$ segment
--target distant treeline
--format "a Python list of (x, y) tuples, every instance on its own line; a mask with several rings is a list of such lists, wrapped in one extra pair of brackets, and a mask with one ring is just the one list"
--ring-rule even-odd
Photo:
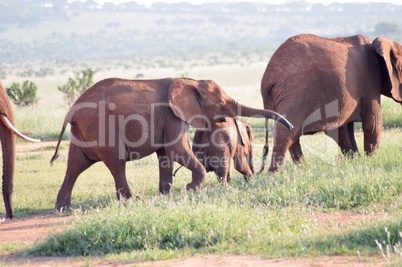
[[(264, 58), (288, 37), (301, 33), (312, 33), (329, 37), (350, 35), (360, 33), (373, 38), (380, 35), (388, 37), (396, 41), (401, 41), (402, 15), (402, 6), (382, 3), (334, 3), (330, 5), (314, 4), (298, 1), (278, 5), (259, 3), (210, 3), (199, 5), (187, 3), (172, 4), (156, 3), (148, 7), (133, 1), (122, 4), (106, 3), (101, 5), (92, 0), (84, 2), (76, 1), (70, 3), (66, 0), (15, 0), (0, 2), (0, 64), (28, 61), (50, 61), (63, 62), (76, 59), (118, 57), (140, 61), (150, 57), (159, 57), (188, 60), (197, 60), (213, 53), (220, 53), (225, 57), (249, 57), (257, 55)], [(82, 31), (83, 27), (91, 30)]]

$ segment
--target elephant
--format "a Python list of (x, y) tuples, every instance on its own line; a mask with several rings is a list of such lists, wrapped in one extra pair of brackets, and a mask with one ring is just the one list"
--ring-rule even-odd
[(214, 171), (218, 178), (218, 180), (224, 184), (230, 182), (230, 162), (233, 158), (235, 169), (241, 173), (246, 181), (254, 175), (252, 144), (254, 137), (251, 125), (237, 118), (229, 117), (222, 121), (211, 123), (211, 130), (204, 130), (196, 129), (193, 140), (192, 151), (203, 165), (207, 172)]
[(78, 175), (96, 162), (101, 161), (107, 166), (114, 179), (117, 199), (128, 199), (132, 196), (126, 179), (125, 166), (127, 161), (139, 159), (154, 153), (157, 154), (159, 169), (159, 191), (164, 194), (171, 192), (173, 163), (176, 162), (192, 171), (192, 182), (186, 185), (186, 189), (199, 189), (204, 181), (206, 170), (192, 152), (188, 135), (189, 124), (198, 129), (205, 129), (210, 128), (211, 122), (218, 121), (225, 117), (232, 117), (240, 115), (248, 117), (255, 116), (275, 119), (285, 124), (287, 128), (292, 129), (292, 124), (276, 112), (248, 107), (237, 102), (228, 95), (221, 87), (211, 80), (196, 80), (185, 78), (167, 78), (144, 80), (131, 80), (116, 78), (108, 78), (98, 82), (84, 92), (76, 101), (66, 115), (59, 137), (51, 163), (59, 156), (58, 149), (67, 124), (71, 125), (71, 132), (66, 174), (58, 194), (55, 209), (59, 210), (71, 208), (71, 192)]
[(17, 136), (26, 141), (33, 142), (40, 142), (40, 140), (31, 138), (27, 136), (23, 133), (18, 130), (15, 126), (14, 115), (11, 103), (9, 99), (5, 89), (1, 81), (0, 82), (0, 136), (2, 147), (3, 170), (2, 183), (2, 191), (6, 214), (6, 218), (12, 219), (14, 215), (13, 216), (12, 196), (13, 190), (14, 178), (16, 155), (16, 136)]
[[(373, 41), (362, 35), (334, 38), (325, 38), (310, 34), (301, 34), (288, 39), (275, 51), (270, 60), (263, 75), (261, 83), (261, 92), (264, 108), (279, 112), (295, 125), (294, 131), (286, 131), (280, 124), (274, 123), (273, 152), (269, 171), (274, 172), (283, 166), (287, 150), (295, 163), (304, 162), (304, 157), (301, 149), (300, 136), (316, 133), (322, 131), (331, 138), (336, 141), (343, 154), (353, 156), (358, 150), (354, 134), (354, 122), (361, 122), (364, 140), (364, 150), (366, 155), (371, 155), (380, 145), (380, 137), (382, 126), (381, 103), (381, 95), (393, 98), (397, 102), (402, 103), (402, 45), (383, 37), (378, 37)], [(267, 129), (263, 154), (265, 159), (268, 152), (268, 125), (266, 120)], [(260, 172), (265, 168), (263, 163)]]

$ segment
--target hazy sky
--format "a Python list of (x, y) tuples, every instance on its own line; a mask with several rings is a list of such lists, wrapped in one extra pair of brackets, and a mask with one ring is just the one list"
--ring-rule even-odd
[[(149, 5), (156, 2), (176, 3), (183, 2), (188, 2), (194, 4), (199, 4), (209, 2), (225, 2), (224, 0), (94, 0), (99, 3), (110, 2), (121, 3), (135, 1), (140, 4)], [(317, 3), (329, 4), (335, 2), (339, 2), (343, 3), (350, 2), (359, 2), (363, 3), (372, 2), (383, 2), (397, 4), (401, 5), (402, 1), (400, 0), (345, 0), (306, 0), (306, 2)], [(226, 2), (260, 2), (268, 3), (272, 4), (290, 2), (285, 0), (271, 0), (267, 1), (257, 0), (226, 0)], [(86, 1), (82, 0), (80, 1)]]

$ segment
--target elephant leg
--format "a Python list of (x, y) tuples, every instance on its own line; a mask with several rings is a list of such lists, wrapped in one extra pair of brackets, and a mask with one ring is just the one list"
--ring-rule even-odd
[(165, 148), (166, 154), (176, 162), (184, 166), (189, 169), (192, 173), (192, 182), (186, 185), (187, 190), (191, 189), (196, 190), (200, 188), (205, 179), (206, 171), (204, 167), (197, 158), (192, 152), (189, 144), (186, 143), (181, 146), (172, 146)]
[(284, 165), (286, 153), (289, 148), (292, 144), (293, 140), (297, 140), (300, 136), (292, 136), (292, 135), (291, 131), (288, 131), (286, 127), (285, 127), (279, 123), (275, 122), (274, 139), (273, 149), (271, 161), (269, 169), (269, 172), (274, 172), (276, 171)]
[(60, 189), (58, 193), (55, 208), (56, 210), (61, 211), (65, 208), (71, 208), (71, 195), (73, 187), (79, 175), (93, 164), (96, 162), (88, 159), (81, 149), (74, 145), (70, 144), (67, 168), (64, 180)]
[(300, 142), (300, 138), (299, 138), (289, 147), (289, 151), (293, 161), (296, 164), (305, 162), (304, 161), (304, 156), (302, 152)]
[(338, 128), (330, 131), (327, 131), (326, 134), (330, 137), (337, 143), (340, 148), (342, 153), (345, 155), (352, 155), (358, 152), (357, 144), (356, 143), (354, 133), (354, 124), (355, 123), (351, 122)]
[(230, 181), (230, 173), (229, 175), (230, 169), (230, 158), (228, 157), (216, 157), (217, 159), (219, 158), (220, 160), (216, 162), (213, 162), (214, 166), (213, 167), (214, 171), (218, 178), (218, 181), (225, 185)]
[(382, 128), (382, 117), (380, 103), (379, 98), (377, 101), (373, 101), (368, 104), (369, 108), (366, 108), (364, 104), (363, 109), (365, 111), (363, 114), (363, 120), (362, 125), (364, 136), (364, 150), (367, 155), (371, 155), (375, 150), (379, 148), (380, 144), (380, 139)]
[(111, 173), (113, 177), (115, 182), (116, 194), (117, 199), (119, 200), (122, 198), (127, 199), (131, 198), (132, 195), (126, 178), (126, 161), (124, 160), (118, 160), (116, 156), (116, 158), (112, 157), (113, 159), (110, 161), (104, 161), (105, 165), (107, 166)]
[(230, 170), (227, 175), (227, 183), (230, 183), (231, 181)]
[(127, 159), (127, 155), (122, 158), (118, 151), (122, 149), (120, 146), (120, 149), (116, 149), (112, 148), (109, 151), (105, 150), (101, 159), (111, 173), (114, 179), (117, 199), (120, 200), (121, 198), (128, 199), (132, 196), (127, 180), (126, 175), (126, 165)]
[(244, 180), (246, 181), (253, 177), (253, 171), (250, 167), (249, 163), (250, 163), (248, 159), (244, 156), (242, 155), (238, 155), (236, 152), (234, 159), (234, 166), (236, 170), (243, 174)]
[(170, 128), (165, 128), (165, 143), (171, 145), (165, 146), (165, 152), (168, 157), (174, 161), (184, 166), (189, 169), (192, 173), (192, 182), (186, 185), (187, 190), (191, 189), (196, 190), (200, 188), (205, 179), (206, 173), (206, 169), (197, 158), (194, 154), (191, 148), (187, 131), (183, 131), (183, 125), (181, 121), (177, 124), (171, 124)]
[(127, 180), (125, 170), (125, 164), (121, 164), (114, 168), (113, 167), (113, 171), (111, 171), (115, 181), (116, 195), (118, 200), (120, 200), (122, 196), (124, 199), (128, 199), (132, 196)]
[(165, 194), (169, 194), (171, 190), (172, 185), (173, 161), (167, 156), (164, 148), (157, 151), (158, 160), (159, 164), (159, 189), (160, 193)]

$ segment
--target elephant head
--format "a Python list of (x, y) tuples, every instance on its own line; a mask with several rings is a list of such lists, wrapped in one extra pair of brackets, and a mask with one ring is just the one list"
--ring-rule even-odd
[(396, 101), (402, 103), (402, 45), (398, 43), (382, 37), (377, 37), (373, 42), (373, 46), (378, 54), (380, 55), (383, 60), (382, 71), (383, 84), (382, 87), (382, 94), (392, 98)]
[(245, 106), (239, 103), (233, 99), (213, 81), (207, 80), (197, 81), (189, 79), (175, 79), (169, 87), (169, 91), (168, 102), (174, 113), (178, 117), (198, 129), (211, 129), (211, 123), (219, 121), (223, 117), (230, 117), (239, 116), (252, 117), (257, 116), (276, 120), (284, 124), (290, 131), (293, 127), (292, 124), (282, 116), (275, 112), (268, 110), (257, 109)]
[(40, 140), (33, 139), (26, 136), (19, 131), (14, 126), (14, 115), (12, 109), (11, 104), (4, 88), (0, 80), (0, 133), (2, 148), (3, 170), (2, 185), (2, 189), (3, 197), (6, 213), (6, 218), (13, 219), (12, 197), (14, 177), (15, 163), (16, 154), (15, 149), (15, 135), (27, 141), (34, 142), (39, 142)]

